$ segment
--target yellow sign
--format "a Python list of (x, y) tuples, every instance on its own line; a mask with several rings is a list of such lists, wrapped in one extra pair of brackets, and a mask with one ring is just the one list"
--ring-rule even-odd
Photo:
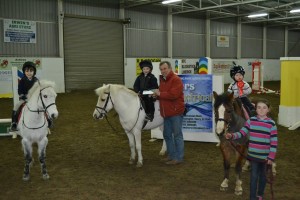
[(281, 61), (281, 78), (280, 101), (280, 105), (290, 107), (299, 107), (300, 105), (299, 91), (300, 79), (300, 69), (299, 64), (300, 66), (300, 61), (296, 61), (292, 60), (290, 61)]
[(139, 64), (141, 61), (147, 60), (150, 60), (152, 62), (161, 62), (161, 58), (137, 58), (136, 61), (136, 76), (140, 75), (142, 73), (142, 69), (141, 71)]

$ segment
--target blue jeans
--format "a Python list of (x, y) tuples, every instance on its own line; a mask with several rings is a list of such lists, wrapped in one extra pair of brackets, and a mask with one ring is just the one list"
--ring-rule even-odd
[(250, 200), (256, 200), (257, 198), (257, 196), (259, 196), (263, 197), (266, 184), (267, 181), (266, 176), (266, 163), (264, 162), (250, 161), (251, 165), (251, 169), (250, 186)]
[(164, 118), (164, 125), (163, 136), (167, 146), (167, 151), (168, 155), (172, 160), (183, 161), (184, 153), (184, 143), (182, 130), (182, 126), (183, 116), (179, 115), (177, 116), (168, 117)]

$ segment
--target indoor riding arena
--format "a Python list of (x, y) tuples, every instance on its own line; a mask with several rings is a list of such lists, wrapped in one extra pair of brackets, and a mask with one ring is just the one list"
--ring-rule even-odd
[[(22, 177), (24, 162), (23, 153), (21, 147), (21, 138), (1, 137), (0, 153), (1, 157), (1, 190), (0, 199), (144, 199), (247, 199), (249, 192), (249, 172), (242, 172), (244, 191), (242, 196), (234, 196), (234, 168), (231, 169), (231, 178), (232, 182), (227, 192), (220, 192), (219, 185), (223, 178), (222, 156), (219, 149), (215, 143), (195, 142), (185, 142), (185, 161), (182, 165), (172, 166), (165, 165), (159, 153), (162, 145), (162, 139), (154, 142), (149, 142), (151, 137), (149, 131), (144, 131), (142, 135), (142, 150), (144, 157), (144, 166), (140, 168), (128, 164), (130, 154), (127, 137), (119, 123), (118, 115), (112, 111), (107, 117), (112, 127), (105, 120), (97, 121), (93, 119), (92, 114), (94, 110), (97, 98), (93, 90), (77, 90), (69, 93), (59, 94), (56, 101), (59, 112), (59, 117), (54, 123), (54, 127), (48, 137), (49, 141), (46, 160), (50, 177), (49, 181), (43, 181), (35, 145), (33, 155), (34, 161), (31, 171), (31, 178), (30, 182), (23, 182)], [(291, 131), (284, 127), (278, 125), (279, 143), (278, 155), (276, 160), (277, 168), (277, 174), (272, 180), (274, 196), (277, 199), (296, 199), (300, 197), (297, 191), (300, 170), (298, 166), (297, 158), (300, 153), (296, 151), (297, 143), (300, 138), (299, 129)], [(0, 99), (0, 118), (9, 116), (12, 104), (12, 99)], [(266, 94), (272, 105), (272, 116), (277, 119), (279, 100), (279, 95), (273, 94)], [(271, 89), (278, 89), (280, 82), (269, 82), (265, 84)], [(266, 188), (266, 198), (270, 200), (270, 184)], [(250, 95), (254, 98), (260, 95)]]
[[(238, 180), (235, 173), (235, 157), (230, 160), (228, 187), (224, 185), (226, 164), (222, 142), (228, 142), (237, 153), (240, 147), (225, 138), (230, 129), (231, 118), (227, 121), (226, 116), (234, 116), (234, 106), (221, 118), (215, 106), (215, 94), (225, 94), (237, 99), (247, 96), (253, 105), (260, 98), (268, 99), (271, 106), (268, 116), (276, 123), (278, 146), (269, 147), (268, 152), (277, 150), (273, 170), (266, 169), (267, 182), (263, 196), (263, 200), (300, 200), (299, 187), (300, 183), (299, 152), (300, 130), (300, 16), (300, 1), (284, 0), (269, 1), (259, 0), (179, 0), (175, 2), (146, 0), (27, 0), (0, 0), (0, 123), (0, 200), (190, 200), (250, 200), (251, 166), (245, 166), (247, 153), (235, 156), (242, 156), (241, 188), (237, 191)], [(162, 154), (163, 136), (164, 111), (156, 100), (154, 120), (147, 120), (146, 104), (138, 96), (148, 95), (152, 97), (162, 90), (162, 81), (169, 81), (162, 68), (163, 61), (170, 63), (170, 73), (183, 82), (184, 113), (180, 114), (183, 120), (181, 127), (184, 141), (184, 158), (182, 162), (168, 164), (168, 153)], [(158, 89), (146, 89), (138, 95), (133, 91), (137, 77), (146, 75), (144, 61), (152, 74), (157, 78)], [(220, 136), (216, 130), (218, 120), (227, 126)], [(236, 84), (239, 97), (234, 97), (229, 88), (231, 83)], [(121, 113), (120, 106), (138, 109)], [(261, 113), (251, 110), (252, 118), (259, 117)], [(128, 118), (134, 118), (133, 122), (125, 127)], [(131, 148), (137, 153), (132, 160)], [(134, 98), (136, 102), (127, 100), (128, 96)], [(236, 80), (236, 74), (241, 75), (241, 80)], [(143, 126), (152, 128), (140, 131)], [(250, 94), (244, 93), (246, 85)], [(112, 90), (113, 86), (124, 90)], [(141, 132), (141, 146), (138, 140)], [(162, 121), (154, 126), (157, 119)], [(140, 145), (143, 159), (139, 154)], [(237, 66), (240, 71), (232, 71)], [(247, 112), (242, 115), (246, 118)], [(171, 90), (166, 92), (171, 95)]]

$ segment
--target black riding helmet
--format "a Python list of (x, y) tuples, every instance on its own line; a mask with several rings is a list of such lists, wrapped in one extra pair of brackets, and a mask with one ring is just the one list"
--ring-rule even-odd
[(140, 62), (139, 65), (142, 70), (143, 68), (144, 67), (149, 67), (152, 72), (153, 67), (152, 62), (149, 60), (144, 60)]
[(36, 66), (33, 62), (29, 61), (28, 61), (24, 63), (22, 69), (22, 70), (25, 75), (25, 69), (28, 68), (33, 68), (34, 70), (34, 77), (36, 74)]
[(233, 66), (230, 70), (230, 75), (233, 80), (235, 80), (234, 77), (237, 73), (239, 73), (243, 75), (243, 76), (245, 75), (245, 71), (243, 67), (238, 65), (236, 65), (233, 61)]

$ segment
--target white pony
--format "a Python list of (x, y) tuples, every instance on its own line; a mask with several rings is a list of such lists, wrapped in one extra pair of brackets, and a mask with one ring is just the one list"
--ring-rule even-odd
[[(97, 104), (92, 116), (96, 119), (102, 119), (113, 107), (118, 114), (120, 122), (129, 140), (129, 145), (131, 150), (131, 154), (129, 164), (133, 164), (136, 156), (136, 149), (138, 156), (137, 167), (142, 167), (143, 163), (143, 159), (141, 151), (141, 130), (149, 130), (161, 126), (163, 123), (163, 119), (160, 114), (159, 109), (159, 103), (157, 100), (155, 103), (155, 109), (154, 118), (152, 122), (148, 122), (144, 128), (143, 128), (145, 116), (146, 116), (145, 111), (142, 106), (141, 100), (135, 92), (129, 89), (122, 85), (111, 84), (105, 85), (95, 90), (96, 94), (99, 96)], [(160, 154), (164, 153), (166, 148), (164, 143), (162, 150)]]
[(57, 95), (54, 90), (54, 83), (49, 81), (44, 81), (40, 80), (42, 81), (37, 81), (29, 91), (28, 96), (28, 101), (22, 109), (22, 111), (18, 125), (18, 133), (22, 138), (22, 143), (25, 159), (25, 166), (23, 176), (23, 181), (28, 181), (30, 178), (29, 172), (32, 161), (32, 144), (37, 142), (38, 148), (39, 160), (41, 165), (41, 169), (43, 178), (45, 180), (49, 179), (49, 176), (47, 172), (45, 160), (46, 152), (46, 148), (48, 141), (47, 137), (48, 131), (48, 124), (47, 119), (53, 120), (58, 117), (58, 113), (57, 108), (55, 102)]

